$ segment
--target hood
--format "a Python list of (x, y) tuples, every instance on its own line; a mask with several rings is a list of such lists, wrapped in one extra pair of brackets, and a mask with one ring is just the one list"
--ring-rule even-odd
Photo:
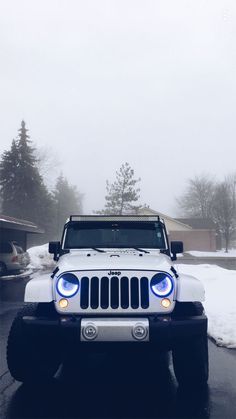
[(85, 270), (113, 270), (115, 271), (124, 269), (133, 270), (158, 270), (170, 272), (171, 264), (170, 258), (166, 255), (162, 254), (158, 251), (150, 251), (150, 253), (144, 253), (129, 249), (115, 250), (110, 249), (103, 253), (97, 252), (93, 250), (73, 250), (69, 253), (61, 256), (57, 266), (59, 267), (59, 273), (67, 271)]

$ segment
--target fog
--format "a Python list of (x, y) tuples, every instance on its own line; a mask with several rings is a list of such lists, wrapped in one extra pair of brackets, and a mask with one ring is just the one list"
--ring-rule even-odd
[(212, 0), (163, 0), (159, 1), (119, 0), (115, 1), (87, 0), (40, 1), (6, 0), (1, 2), (0, 25), (0, 93), (0, 153), (9, 148), (12, 140), (17, 134), (21, 120), (25, 119), (31, 137), (39, 147), (49, 146), (61, 162), (60, 168), (68, 179), (84, 194), (84, 211), (88, 213), (104, 207), (105, 179), (114, 180), (115, 171), (126, 161), (134, 168), (136, 177), (142, 177), (140, 202), (169, 215), (176, 215), (175, 198), (183, 192), (188, 178), (201, 173), (209, 173), (219, 179), (235, 170), (236, 142), (236, 1)]

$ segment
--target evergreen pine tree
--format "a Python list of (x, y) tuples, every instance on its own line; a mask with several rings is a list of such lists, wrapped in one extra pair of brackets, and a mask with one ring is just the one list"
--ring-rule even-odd
[(0, 165), (0, 180), (2, 203), (2, 212), (11, 216), (31, 221), (42, 227), (47, 231), (51, 224), (53, 213), (53, 201), (44, 184), (39, 172), (37, 165), (37, 160), (35, 156), (35, 151), (31, 144), (24, 121), (22, 121), (17, 140), (13, 140), (11, 150), (3, 153)]
[(55, 209), (54, 214), (54, 218), (55, 232), (58, 238), (61, 233), (62, 227), (64, 225), (65, 221), (70, 215), (75, 214), (81, 214), (82, 210), (82, 194), (80, 194), (75, 186), (70, 185), (65, 177), (62, 174), (58, 177), (53, 194), (54, 200), (54, 207)]
[(1, 162), (0, 163), (0, 182), (1, 190), (0, 188), (1, 202), (1, 211), (5, 214), (12, 216), (16, 216), (16, 204), (15, 197), (17, 193), (18, 185), (18, 152), (17, 145), (15, 140), (12, 141), (11, 149), (3, 153)]
[(111, 184), (108, 180), (106, 186), (107, 194), (105, 198), (106, 200), (105, 209), (101, 213), (119, 215), (129, 212), (135, 213), (140, 206), (134, 204), (138, 201), (140, 189), (137, 186), (141, 179), (134, 179), (134, 171), (127, 162), (120, 167), (119, 171), (116, 171), (116, 180)]

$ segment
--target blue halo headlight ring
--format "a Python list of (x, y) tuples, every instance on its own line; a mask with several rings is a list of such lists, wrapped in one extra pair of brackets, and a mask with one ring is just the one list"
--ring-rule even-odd
[(77, 277), (74, 274), (70, 273), (63, 273), (57, 280), (56, 288), (59, 295), (65, 298), (70, 298), (72, 297), (78, 292), (79, 288), (79, 281)]
[(151, 289), (155, 296), (162, 298), (169, 296), (172, 292), (174, 286), (172, 277), (168, 274), (164, 272), (159, 272), (152, 277), (150, 284)]

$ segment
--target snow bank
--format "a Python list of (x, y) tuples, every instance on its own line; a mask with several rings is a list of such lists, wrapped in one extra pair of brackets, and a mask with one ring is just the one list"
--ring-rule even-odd
[(235, 258), (236, 256), (236, 249), (230, 249), (227, 254), (224, 249), (213, 252), (193, 251), (187, 251), (186, 253), (196, 257), (233, 257)]
[(36, 246), (28, 249), (27, 252), (29, 253), (30, 259), (30, 264), (26, 267), (35, 270), (50, 269), (54, 268), (55, 264), (55, 262), (53, 259), (53, 255), (49, 254), (48, 251), (48, 243), (40, 246)]
[(236, 348), (236, 270), (229, 270), (213, 265), (190, 265), (178, 264), (178, 270), (180, 272), (192, 275), (199, 279), (204, 284), (206, 295), (206, 300), (203, 304), (208, 318), (208, 333), (216, 342), (220, 346), (225, 346), (228, 348)]

